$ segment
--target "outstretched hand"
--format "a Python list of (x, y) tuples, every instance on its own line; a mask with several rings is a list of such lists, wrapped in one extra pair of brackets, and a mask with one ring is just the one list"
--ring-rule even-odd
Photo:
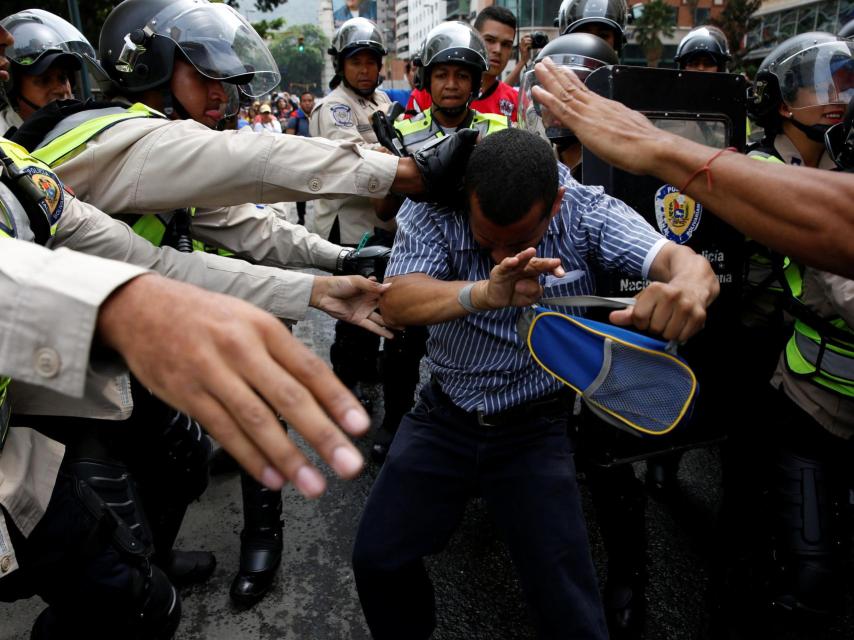
[(529, 248), (513, 256), (505, 258), (491, 270), (489, 280), (477, 283), (472, 293), (472, 302), (475, 307), (485, 309), (526, 306), (534, 303), (542, 297), (543, 289), (539, 281), (539, 275), (549, 273), (561, 278), (565, 273), (558, 258), (536, 258), (536, 249)]
[(533, 95), (536, 101), (547, 108), (551, 116), (573, 131), (583, 145), (604, 161), (627, 171), (638, 174), (648, 174), (655, 157), (653, 150), (659, 145), (667, 145), (666, 137), (674, 137), (656, 128), (646, 117), (620, 103), (595, 94), (571, 71), (557, 66), (547, 58), (535, 65), (535, 73), (541, 85), (533, 87)]
[(325, 479), (281, 428), (277, 413), (342, 477), (351, 478), (358, 474), (364, 462), (360, 454), (341, 430), (355, 436), (365, 433), (371, 422), (359, 403), (321, 359), (291, 335), (280, 321), (251, 305), (233, 297), (207, 292), (186, 284), (149, 274), (136, 278), (115, 291), (102, 306), (98, 318), (98, 334), (103, 343), (120, 353), (139, 380), (166, 403), (194, 417), (256, 480), (275, 490), (289, 480), (306, 497), (318, 497), (325, 489)]

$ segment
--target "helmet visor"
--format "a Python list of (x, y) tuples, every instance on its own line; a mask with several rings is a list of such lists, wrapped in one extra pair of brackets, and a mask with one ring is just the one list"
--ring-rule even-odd
[[(532, 68), (524, 73), (520, 88), (519, 100), (520, 122), (519, 126), (552, 141), (574, 137), (574, 133), (569, 129), (565, 127), (551, 114), (546, 106), (536, 102), (533, 96), (533, 88), (540, 85)], [(562, 54), (548, 57), (558, 66), (571, 70), (583, 83), (589, 75), (594, 70), (607, 65), (599, 60), (575, 54)]]
[(14, 45), (7, 47), (6, 56), (12, 61), (22, 66), (34, 65), (44, 53), (51, 52), (61, 52), (73, 54), (80, 60), (86, 58), (94, 62), (97, 58), (94, 49), (82, 33), (65, 21), (45, 11), (38, 9), (30, 9), (12, 15), (2, 20), (0, 24), (11, 33), (15, 40)]
[(205, 77), (236, 85), (248, 96), (255, 97), (267, 94), (279, 84), (280, 78), (276, 63), (260, 36), (244, 18), (228, 5), (190, 0), (184, 0), (173, 3), (156, 15), (147, 25), (151, 31), (174, 41), (191, 64)]
[(791, 109), (796, 109), (822, 105), (847, 104), (854, 96), (854, 42), (834, 41), (814, 46), (797, 53), (784, 60), (772, 70), (779, 83), (783, 100)]

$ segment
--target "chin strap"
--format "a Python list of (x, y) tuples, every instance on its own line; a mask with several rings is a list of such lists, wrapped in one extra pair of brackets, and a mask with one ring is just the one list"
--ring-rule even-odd
[(187, 120), (192, 119), (189, 113), (181, 103), (168, 88), (164, 88), (160, 91), (163, 97), (163, 112), (167, 117), (172, 118), (173, 113), (177, 115), (178, 119), (182, 119)]
[(804, 133), (810, 140), (824, 144), (825, 132), (829, 129), (830, 125), (805, 125), (794, 118), (794, 116), (789, 116), (789, 122)]
[(376, 90), (376, 86), (370, 90), (361, 90), (354, 87), (344, 78), (342, 83), (348, 88), (357, 94), (365, 98), (369, 98), (373, 95)]

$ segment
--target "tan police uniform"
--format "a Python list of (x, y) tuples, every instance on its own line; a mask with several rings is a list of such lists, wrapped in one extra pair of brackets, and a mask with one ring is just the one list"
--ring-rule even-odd
[[(783, 388), (788, 396), (802, 409), (832, 434), (843, 439), (854, 438), (854, 401), (849, 397), (844, 397), (791, 372), (786, 363), (785, 351), (781, 356), (771, 382), (774, 387)], [(841, 317), (849, 327), (854, 327), (854, 280), (808, 267), (804, 269), (802, 302), (823, 318)]]
[(0, 110), (0, 136), (3, 136), (11, 127), (20, 127), (22, 120), (20, 115), (8, 104)]
[[(5, 301), (0, 317), (0, 371), (30, 386), (30, 396), (46, 390), (78, 399), (88, 395), (97, 404), (98, 388), (87, 381), (88, 373), (99, 366), (90, 358), (99, 305), (118, 287), (146, 270), (129, 264), (112, 262), (62, 249), (54, 251), (20, 240), (0, 237), (0, 293)], [(65, 447), (27, 427), (12, 427), (0, 455), (0, 502), (24, 536), (28, 536), (45, 513), (53, 490)], [(0, 514), (0, 580), (18, 568), (4, 517)], [(102, 362), (108, 368), (124, 367), (118, 356), (101, 353), (110, 360)], [(9, 393), (17, 409), (17, 395), (14, 387)]]
[[(342, 83), (316, 105), (310, 116), (310, 140), (315, 140), (319, 137), (343, 141), (357, 145), (364, 149), (381, 149), (371, 125), (371, 116), (376, 110), (387, 111), (391, 101), (383, 91), (375, 91), (371, 98), (364, 98), (348, 88)], [(360, 194), (335, 201), (319, 201), (315, 203), (315, 217), (312, 230), (327, 239), (337, 217), (338, 218), (341, 244), (350, 245), (358, 244), (365, 232), (373, 233), (374, 226), (391, 231), (395, 229), (395, 221), (383, 222), (375, 214), (370, 198), (380, 198), (387, 194), (375, 193)]]
[[(193, 219), (194, 237), (266, 264), (289, 267), (291, 258), (302, 264), (330, 269), (341, 250), (322, 239), (309, 237), (304, 227), (284, 222), (273, 212), (244, 203), (274, 203), (355, 194), (386, 196), (396, 175), (398, 158), (365, 150), (354, 144), (293, 136), (273, 136), (214, 131), (194, 121), (139, 118), (117, 123), (88, 141), (84, 151), (52, 168), (84, 200), (111, 214), (130, 213), (158, 213), (184, 207), (197, 207)], [(204, 219), (208, 213), (216, 217), (209, 222)], [(224, 217), (223, 207), (232, 207)], [(229, 226), (221, 226), (226, 218)]]

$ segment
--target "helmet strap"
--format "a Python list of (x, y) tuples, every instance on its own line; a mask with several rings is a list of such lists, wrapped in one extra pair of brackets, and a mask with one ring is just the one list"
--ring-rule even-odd
[(28, 99), (22, 94), (18, 91), (15, 96), (16, 99), (24, 103), (32, 109), (32, 110), (37, 111), (42, 108)]
[(344, 85), (351, 90), (357, 94), (365, 98), (370, 98), (375, 93), (376, 87), (370, 90), (366, 90), (358, 89), (352, 86), (342, 74), (342, 80)]
[(172, 118), (173, 113), (177, 115), (177, 119), (187, 120), (192, 119), (191, 115), (167, 86), (162, 89), (161, 91), (163, 98), (163, 112), (167, 117)]
[(824, 144), (824, 135), (830, 125), (806, 125), (796, 120), (794, 116), (790, 114), (788, 121), (801, 131), (811, 140), (818, 143)]

